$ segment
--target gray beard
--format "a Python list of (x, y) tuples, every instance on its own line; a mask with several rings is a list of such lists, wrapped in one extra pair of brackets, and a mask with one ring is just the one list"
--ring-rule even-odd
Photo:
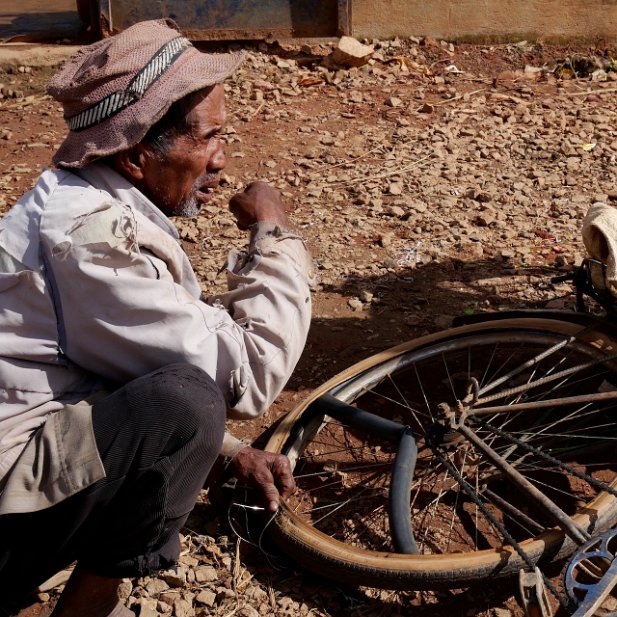
[(174, 216), (182, 217), (187, 218), (192, 218), (197, 216), (200, 212), (202, 208), (202, 204), (199, 203), (195, 197), (189, 197), (188, 199), (180, 203), (177, 208), (174, 212)]
[[(188, 198), (180, 203), (174, 212), (174, 216), (189, 218), (196, 217), (200, 212), (202, 210), (203, 204), (198, 201), (195, 196), (191, 193)], [(208, 173), (204, 176), (202, 176), (195, 181), (193, 189), (198, 189), (203, 184), (204, 180), (208, 183), (211, 183), (219, 177), (219, 173)]]

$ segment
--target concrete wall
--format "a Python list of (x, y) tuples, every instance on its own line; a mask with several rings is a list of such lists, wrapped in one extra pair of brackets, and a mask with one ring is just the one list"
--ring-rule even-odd
[(397, 36), (417, 36), (428, 35), (436, 38), (452, 40), (507, 40), (518, 39), (554, 41), (575, 39), (612, 42), (617, 41), (617, 0), (352, 0), (352, 30), (355, 37), (386, 38)]

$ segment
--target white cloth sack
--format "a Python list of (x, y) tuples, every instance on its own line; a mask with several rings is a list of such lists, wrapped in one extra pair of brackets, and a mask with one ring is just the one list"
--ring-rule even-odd
[(590, 207), (584, 219), (582, 234), (585, 247), (592, 258), (602, 262), (607, 266), (602, 277), (601, 268), (591, 268), (592, 282), (596, 288), (609, 290), (613, 295), (617, 295), (617, 208), (603, 203), (597, 202)]

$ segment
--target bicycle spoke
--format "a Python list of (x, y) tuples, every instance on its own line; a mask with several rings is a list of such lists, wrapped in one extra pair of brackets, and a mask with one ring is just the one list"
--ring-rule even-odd
[[(450, 544), (452, 531), (454, 527), (455, 517), (456, 519), (456, 513), (459, 501), (460, 493), (457, 492), (454, 505), (452, 509), (452, 513), (448, 535), (448, 541), (446, 547), (446, 551), (450, 551)], [(461, 468), (457, 470), (459, 474), (464, 475), (465, 463), (468, 454), (469, 453), (465, 452), (463, 459), (461, 463)]]
[(405, 407), (410, 411), (412, 416), (415, 421), (419, 424), (418, 416), (417, 418), (416, 412), (406, 399), (399, 387), (393, 379), (391, 375), (389, 375), (388, 378), (392, 384), (403, 401)]
[(334, 470), (323, 470), (316, 472), (295, 474), (295, 479), (306, 479), (312, 477), (321, 477), (329, 475), (349, 473), (369, 470), (373, 470), (376, 468), (387, 468), (388, 464), (384, 463), (382, 464), (366, 465), (351, 467), (345, 467)]
[(538, 479), (531, 477), (530, 480), (534, 485), (541, 486), (545, 489), (549, 490), (544, 492), (551, 492), (563, 495), (564, 496), (570, 497), (572, 493), (562, 489), (560, 489), (554, 485), (546, 482), (539, 481)]
[[(502, 359), (500, 366), (494, 371), (491, 377), (486, 385), (480, 388), (479, 392), (483, 392), (485, 388), (491, 388), (492, 380), (499, 381), (498, 375), (500, 375), (502, 371), (511, 361), (519, 350), (518, 348), (511, 351), (509, 355)], [(496, 356), (499, 349), (499, 344), (496, 344), (493, 349), (493, 353), (491, 357), (491, 365), (493, 360)], [(487, 368), (486, 374), (488, 374), (489, 365)]]
[[(475, 532), (474, 541), (474, 549), (477, 550), (478, 546), (478, 529), (479, 527), (478, 522), (479, 508), (477, 503), (474, 503), (475, 524), (474, 527)], [(479, 470), (476, 466), (475, 483), (476, 493), (480, 496), (479, 485)]]
[(375, 391), (371, 391), (370, 393), (379, 397), (388, 402), (401, 407), (407, 411), (411, 412), (415, 419), (419, 422), (418, 417), (415, 415), (425, 418), (433, 420), (432, 415), (421, 412), (414, 408), (409, 405), (406, 405), (386, 395), (386, 394)]
[(450, 387), (454, 400), (458, 400), (457, 394), (455, 390), (451, 375), (450, 374), (447, 363), (445, 357), (445, 356), (442, 352), (441, 356), (442, 360), (446, 373)]
[[(585, 407), (571, 411), (570, 414), (566, 414), (555, 420), (551, 423), (543, 425), (539, 424), (540, 419), (530, 425), (530, 429), (528, 433), (528, 439), (538, 438), (537, 436), (544, 433), (545, 427), (552, 428), (558, 424), (565, 422), (576, 416), (580, 419), (581, 415), (580, 413)], [(505, 419), (501, 424), (501, 428), (504, 429), (514, 421), (513, 417)], [(512, 446), (506, 456), (509, 457), (513, 454), (517, 447)], [(492, 423), (497, 416), (496, 414), (488, 423)], [(545, 396), (539, 396), (537, 400), (542, 400)], [(588, 426), (586, 430), (590, 430)]]
[[(431, 524), (436, 512), (442, 495), (445, 491), (441, 488), (437, 496), (428, 508), (426, 509), (425, 516), (422, 521), (421, 529), (422, 528), (425, 530), (424, 535), (422, 542), (422, 546), (426, 545), (426, 541), (430, 528), (431, 530)], [(448, 478), (448, 471), (446, 471), (444, 478), (444, 483)], [(437, 484), (438, 479), (437, 477), (433, 488), (435, 488)], [(431, 516), (427, 522), (426, 518), (427, 516)]]
[[(320, 452), (319, 454), (310, 454), (304, 455), (297, 460), (301, 461), (305, 461), (310, 460), (316, 458), (325, 458), (332, 457), (338, 454), (347, 453), (358, 453), (364, 451), (367, 447), (363, 445), (359, 446), (353, 446), (345, 447), (341, 445), (336, 449), (330, 449), (324, 452)], [(315, 445), (326, 446), (330, 444), (324, 441), (319, 442), (315, 442)]]
[[(546, 436), (546, 435), (542, 426), (536, 423), (531, 425), (532, 431), (524, 433), (520, 438), (522, 441), (527, 442), (537, 439), (541, 436)], [(507, 459), (516, 451), (517, 446), (514, 442), (510, 445), (503, 449), (507, 451), (499, 452), (503, 457)], [(576, 410), (570, 414), (552, 423), (544, 425), (547, 429), (552, 428), (562, 421), (565, 421), (576, 415)], [(525, 457), (524, 455), (513, 463), (519, 465)], [(499, 427), (502, 431), (509, 423), (505, 422)], [(491, 427), (493, 420), (492, 419), (485, 423)], [(494, 438), (496, 440), (496, 434)]]
[(422, 380), (420, 378), (417, 366), (414, 364), (413, 366), (417, 380), (421, 390), (422, 396), (425, 402), (431, 421), (435, 421), (434, 420), (431, 409), (423, 384)]
[[(316, 525), (320, 523), (328, 517), (333, 515), (337, 511), (346, 506), (353, 503), (357, 503), (365, 499), (369, 499), (371, 496), (360, 497), (362, 496), (357, 496), (343, 501), (335, 505), (333, 503), (333, 508), (327, 513), (314, 521)], [(305, 514), (311, 512), (315, 511), (314, 507), (312, 510), (308, 510), (304, 512)]]

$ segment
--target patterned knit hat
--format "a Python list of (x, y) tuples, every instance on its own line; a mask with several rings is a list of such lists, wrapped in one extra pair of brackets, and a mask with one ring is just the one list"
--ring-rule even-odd
[(64, 116), (69, 128), (68, 135), (54, 156), (52, 161), (59, 167), (79, 168), (96, 159), (128, 149), (141, 141), (151, 127), (163, 117), (173, 103), (191, 93), (221, 82), (232, 74), (244, 58), (244, 53), (206, 54), (198, 51), (179, 31), (172, 20), (152, 20), (138, 23), (116, 35), (83, 48), (70, 58), (50, 81), (47, 92), (63, 105)]

